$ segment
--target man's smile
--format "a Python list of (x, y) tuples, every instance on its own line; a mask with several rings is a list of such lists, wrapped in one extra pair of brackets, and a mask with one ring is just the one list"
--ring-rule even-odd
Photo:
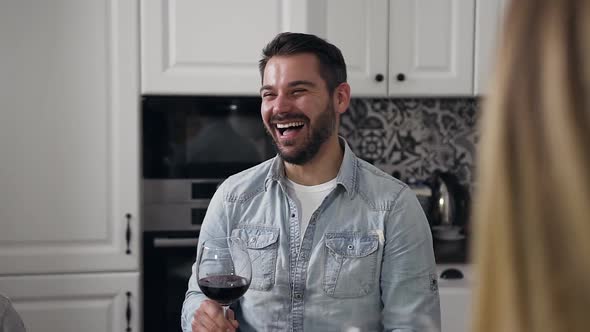
[(294, 136), (305, 126), (305, 122), (301, 121), (291, 121), (293, 122), (277, 123), (276, 122), (275, 127), (280, 134), (281, 137), (285, 138), (289, 138)]

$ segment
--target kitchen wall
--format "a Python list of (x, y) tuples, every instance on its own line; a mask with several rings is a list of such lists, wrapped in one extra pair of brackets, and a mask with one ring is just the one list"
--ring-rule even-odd
[(342, 117), (340, 134), (345, 137), (353, 150), (358, 156), (370, 162), (390, 174), (396, 173), (404, 182), (410, 179), (425, 180), (437, 169), (451, 172), (457, 176), (463, 184), (471, 188), (474, 180), (474, 163), (476, 156), (476, 144), (479, 138), (477, 124), (480, 113), (480, 101), (472, 98), (466, 99), (390, 99), (381, 98), (377, 99), (353, 99), (349, 109)]

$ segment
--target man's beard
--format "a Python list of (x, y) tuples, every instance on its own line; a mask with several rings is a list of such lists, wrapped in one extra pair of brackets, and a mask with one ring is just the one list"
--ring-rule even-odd
[[(329, 139), (336, 129), (336, 118), (332, 101), (330, 101), (325, 110), (318, 117), (313, 127), (311, 127), (310, 121), (306, 121), (308, 127), (309, 126), (310, 134), (302, 144), (301, 148), (289, 154), (282, 150), (274, 135), (269, 133), (272, 138), (275, 149), (281, 158), (286, 162), (297, 165), (303, 165), (313, 159), (320, 149), (323, 143), (324, 143)], [(285, 146), (293, 146), (294, 143), (287, 142)]]

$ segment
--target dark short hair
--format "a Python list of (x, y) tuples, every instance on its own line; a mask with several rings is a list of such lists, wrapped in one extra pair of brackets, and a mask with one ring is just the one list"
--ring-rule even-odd
[(329, 93), (332, 94), (336, 87), (347, 80), (346, 66), (344, 58), (340, 50), (334, 45), (321, 38), (311, 34), (284, 32), (277, 35), (262, 51), (262, 57), (259, 63), (259, 68), (262, 81), (267, 62), (274, 56), (284, 56), (308, 53), (315, 55), (318, 59), (320, 64), (320, 76), (325, 80)]

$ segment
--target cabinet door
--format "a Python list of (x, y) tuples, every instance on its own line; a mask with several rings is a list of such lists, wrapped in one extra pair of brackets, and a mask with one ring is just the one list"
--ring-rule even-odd
[(387, 16), (388, 5), (387, 0), (321, 0), (319, 1), (309, 1), (308, 21), (309, 25), (309, 32), (326, 39), (340, 48), (347, 64), (348, 81), (351, 86), (353, 96), (387, 96)]
[(133, 270), (138, 269), (138, 108), (139, 84), (138, 67), (138, 1), (103, 0), (99, 1), (60, 0), (53, 1), (4, 0), (0, 5), (0, 147), (0, 274), (59, 273), (82, 271)]
[(465, 332), (469, 331), (469, 325), (471, 321), (470, 305), (471, 291), (467, 286), (457, 282), (441, 280), (440, 282), (439, 291), (441, 307), (442, 332)]
[(475, 45), (475, 62), (474, 71), (475, 69), (474, 89), (475, 95), (484, 95), (490, 79), (490, 74), (495, 63), (498, 40), (497, 36), (500, 34), (505, 9), (509, 0), (477, 0), (476, 13), (476, 23), (475, 28), (476, 32)]
[(473, 95), (473, 47), (474, 25), (474, 0), (390, 0), (389, 39), (389, 94), (395, 96), (409, 96), (416, 95), (425, 96), (436, 95), (440, 96), (465, 95)]
[(14, 307), (21, 317), (26, 327), (28, 332), (56, 331), (65, 332), (83, 331), (87, 332), (124, 331), (134, 332), (139, 331), (140, 302), (138, 290), (139, 273), (114, 273), (112, 274), (47, 275), (8, 277), (0, 277), (0, 291), (10, 297)]
[(142, 92), (148, 94), (195, 94), (258, 95), (261, 84), (257, 65), (263, 48), (278, 32), (300, 30), (305, 24), (305, 10), (297, 4), (298, 0), (258, 0), (254, 2), (238, 0), (142, 0), (141, 24), (142, 28)]

